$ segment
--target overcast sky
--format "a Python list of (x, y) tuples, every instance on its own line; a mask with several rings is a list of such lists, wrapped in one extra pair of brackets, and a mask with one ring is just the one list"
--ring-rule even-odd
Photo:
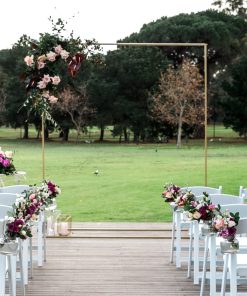
[(30, 0), (2, 0), (0, 7), (0, 49), (9, 48), (18, 40), (21, 35), (26, 34), (33, 38), (38, 38), (38, 33), (43, 32), (51, 32), (51, 25), (47, 18), (50, 16), (55, 20), (59, 17), (68, 21), (67, 29), (70, 32), (73, 28), (75, 37), (79, 36), (83, 39), (90, 39), (94, 38), (99, 42), (114, 42), (127, 36), (134, 32), (138, 32), (144, 23), (148, 23), (157, 19), (163, 16), (172, 16), (181, 13), (187, 13), (201, 11), (211, 8), (211, 4), (213, 0), (90, 0), (70, 0), (66, 1), (56, 0), (44, 0), (40, 1)]

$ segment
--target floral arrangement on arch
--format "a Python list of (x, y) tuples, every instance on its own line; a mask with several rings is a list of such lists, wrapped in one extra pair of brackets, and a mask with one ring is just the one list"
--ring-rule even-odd
[(9, 175), (11, 175), (15, 173), (16, 171), (15, 167), (13, 163), (13, 152), (11, 151), (3, 151), (0, 146), (0, 174)]
[(39, 213), (49, 206), (53, 203), (53, 199), (57, 197), (57, 195), (61, 193), (60, 187), (51, 181), (47, 181), (45, 180), (40, 187), (32, 186), (29, 190), (25, 190), (22, 194), (17, 197), (15, 204), (12, 205), (12, 212), (8, 212), (9, 216), (6, 225), (5, 239), (13, 238), (12, 239), (18, 238), (25, 239), (32, 236), (31, 228), (34, 222), (37, 221)]
[(236, 228), (240, 219), (239, 212), (235, 213), (232, 213), (227, 210), (223, 212), (221, 211), (220, 211), (217, 216), (216, 215), (212, 222), (212, 227), (213, 231), (223, 238), (228, 240), (232, 242), (234, 242), (236, 234), (237, 229)]
[[(45, 33), (40, 35), (39, 42), (26, 37), (23, 41), (30, 48), (24, 60), (26, 65), (26, 70), (24, 76), (27, 94), (27, 99), (24, 104), (30, 111), (32, 110), (36, 111), (39, 115), (44, 114), (47, 119), (51, 119), (49, 109), (51, 104), (55, 104), (58, 100), (57, 94), (63, 89), (64, 85), (67, 81), (69, 76), (74, 77), (77, 73), (82, 63), (87, 60), (98, 61), (99, 54), (94, 54), (95, 51), (99, 51), (100, 47), (95, 40), (87, 40), (84, 42), (78, 37), (74, 39), (73, 31), (68, 38), (66, 38), (60, 34), (64, 29), (65, 23), (60, 19), (55, 23), (50, 19), (52, 21), (54, 34)], [(65, 78), (65, 82), (61, 83), (63, 78)], [(66, 78), (66, 73), (68, 74)]]
[(187, 212), (188, 219), (190, 220), (205, 221), (210, 222), (214, 218), (217, 213), (219, 213), (219, 206), (214, 205), (211, 201), (210, 202), (209, 196), (206, 192), (202, 193), (204, 194), (203, 198), (200, 200), (191, 201), (190, 203), (187, 203), (183, 210)]

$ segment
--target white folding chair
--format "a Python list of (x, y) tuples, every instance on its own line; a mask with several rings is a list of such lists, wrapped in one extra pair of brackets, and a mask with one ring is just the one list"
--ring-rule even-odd
[[(171, 246), (171, 257), (170, 262), (173, 262), (174, 252), (175, 249), (176, 259), (176, 267), (179, 268), (181, 267), (181, 262), (183, 261), (188, 262), (188, 258), (181, 258), (181, 230), (184, 229), (190, 229), (191, 225), (191, 221), (185, 220), (183, 214), (179, 211), (173, 211), (172, 235)], [(219, 188), (215, 188), (204, 186), (191, 186), (189, 187), (182, 187), (181, 190), (182, 192), (191, 191), (196, 197), (201, 195), (205, 192), (212, 194), (210, 193), (221, 193), (222, 189), (222, 186), (217, 187)], [(190, 245), (192, 241), (191, 234), (191, 229), (190, 231)]]
[[(225, 296), (227, 277), (227, 272), (229, 272), (230, 286), (230, 296), (243, 295), (247, 295), (247, 290), (241, 293), (237, 291), (238, 285), (241, 285), (240, 280), (243, 279), (245, 280), (245, 285), (246, 287), (247, 269), (247, 239), (245, 236), (244, 238), (246, 242), (244, 246), (240, 240), (240, 247), (238, 253), (233, 253), (225, 254), (224, 259), (224, 264), (222, 281), (221, 292), (221, 296)], [(247, 218), (239, 219), (239, 223), (237, 227), (237, 234), (240, 235), (247, 234)]]
[[(5, 284), (6, 264), (6, 260), (7, 258), (8, 268), (7, 266), (9, 284), (10, 296), (16, 296), (16, 269), (17, 253), (15, 252), (9, 252), (9, 250), (7, 254), (5, 249), (0, 247), (0, 295), (5, 295)], [(0, 238), (4, 238), (4, 227), (6, 222), (5, 220), (5, 216), (6, 218), (8, 212), (12, 210), (12, 208), (8, 206), (2, 205), (0, 205)], [(20, 265), (21, 273), (20, 271), (21, 279), (21, 287), (22, 295), (24, 296), (25, 294), (25, 289), (23, 275), (23, 267), (21, 259), (20, 261)]]
[[(201, 285), (200, 296), (204, 296), (205, 285), (205, 281), (207, 277), (206, 271), (206, 267), (208, 259), (208, 255), (210, 252), (210, 271), (209, 275), (210, 287), (210, 296), (212, 295), (213, 296), (218, 295), (220, 294), (216, 292), (216, 286), (217, 280), (222, 279), (222, 275), (223, 276), (221, 272), (216, 273), (217, 263), (218, 261), (219, 263), (219, 258), (216, 257), (220, 255), (220, 241), (222, 241), (222, 238), (216, 238), (216, 235), (211, 235), (206, 237), (205, 242), (204, 259)], [(231, 212), (239, 212), (240, 218), (242, 219), (247, 218), (247, 205), (238, 203), (240, 204), (233, 204), (221, 205), (222, 212), (223, 211), (228, 210)], [(247, 248), (247, 238), (243, 237), (244, 238), (240, 238), (240, 245), (243, 247)], [(236, 296), (236, 294), (233, 295)]]
[(12, 186), (8, 186), (0, 187), (0, 193), (7, 193), (20, 194), (24, 192), (25, 190), (29, 190), (31, 187), (28, 185), (10, 185)]

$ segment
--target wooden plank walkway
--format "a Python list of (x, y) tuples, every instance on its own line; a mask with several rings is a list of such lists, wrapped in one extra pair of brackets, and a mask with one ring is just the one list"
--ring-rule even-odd
[(199, 286), (194, 286), (192, 280), (186, 279), (186, 265), (181, 269), (176, 269), (174, 265), (169, 262), (170, 237), (170, 225), (163, 223), (73, 223), (73, 235), (69, 238), (47, 238), (47, 261), (42, 268), (34, 267), (34, 275), (27, 288), (27, 296), (108, 296), (158, 296), (162, 295), (171, 296), (199, 296)]

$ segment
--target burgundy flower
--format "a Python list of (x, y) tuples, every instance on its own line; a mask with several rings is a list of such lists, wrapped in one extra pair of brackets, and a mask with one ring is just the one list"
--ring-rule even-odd
[(207, 213), (206, 209), (207, 211), (207, 206), (202, 206), (199, 210), (200, 215), (201, 213), (201, 218), (202, 220), (207, 219)]

